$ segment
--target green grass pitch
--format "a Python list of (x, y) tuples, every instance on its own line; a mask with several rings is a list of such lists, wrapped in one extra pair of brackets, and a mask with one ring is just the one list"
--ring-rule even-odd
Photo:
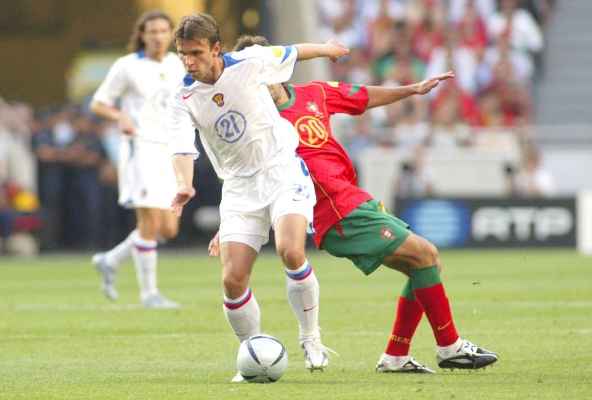
[(286, 301), (284, 276), (278, 259), (270, 254), (263, 255), (256, 265), (252, 287), (261, 306), (263, 331), (281, 339), (287, 347), (290, 361), (288, 371), (278, 383), (266, 385), (228, 383), (233, 375), (237, 343), (221, 311), (220, 271), (217, 260), (200, 255), (166, 253), (161, 255), (160, 283), (163, 293), (184, 305), (179, 311), (144, 310), (138, 305), (136, 280), (131, 262), (121, 267), (118, 283), (120, 301), (111, 304), (100, 295), (98, 276), (89, 264), (89, 256), (51, 256), (34, 260), (0, 259), (0, 400), (17, 399), (306, 399), (583, 399), (592, 397), (592, 260), (570, 251), (481, 251), (443, 252), (444, 278), (460, 334), (500, 354), (500, 362), (484, 371), (444, 371), (436, 368), (433, 336), (426, 320), (422, 321), (411, 349), (414, 356), (437, 370), (436, 376), (375, 374), (374, 366), (385, 345), (393, 317), (396, 299), (404, 283), (403, 275), (383, 269), (366, 278), (347, 262), (317, 252), (310, 255), (321, 284), (321, 323), (324, 343), (341, 354), (333, 357), (327, 372), (312, 374), (304, 370), (302, 353), (298, 346), (296, 322)]

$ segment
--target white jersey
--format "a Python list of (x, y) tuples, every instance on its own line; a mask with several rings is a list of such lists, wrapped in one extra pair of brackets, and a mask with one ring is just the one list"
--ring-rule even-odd
[(290, 122), (280, 116), (266, 85), (284, 82), (290, 79), (297, 57), (297, 49), (292, 46), (282, 46), (266, 47), (255, 45), (238, 52), (227, 53), (223, 55), (224, 69), (217, 81), (212, 85), (193, 80), (190, 76), (186, 77), (183, 85), (173, 97), (170, 110), (168, 131), (171, 135), (169, 146), (173, 154), (191, 154), (198, 155), (195, 145), (195, 129), (198, 130), (202, 143), (218, 176), (222, 179), (241, 178), (248, 178), (274, 166), (283, 165), (294, 156), (298, 141), (298, 135)]
[(94, 96), (93, 100), (112, 106), (120, 99), (121, 103), (121, 110), (131, 118), (137, 129), (137, 137), (141, 140), (158, 143), (168, 143), (168, 136), (166, 132), (166, 109), (169, 97), (172, 95), (185, 74), (184, 66), (178, 57), (173, 53), (168, 53), (160, 62), (146, 57), (142, 50), (119, 58), (112, 66), (107, 76), (98, 89)]

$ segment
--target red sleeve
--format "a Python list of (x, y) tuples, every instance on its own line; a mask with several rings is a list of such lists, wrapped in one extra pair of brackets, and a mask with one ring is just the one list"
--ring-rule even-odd
[(349, 84), (338, 82), (314, 82), (322, 86), (325, 96), (325, 103), (329, 114), (342, 113), (353, 115), (357, 115), (366, 111), (368, 102), (368, 93), (366, 87), (362, 85)]

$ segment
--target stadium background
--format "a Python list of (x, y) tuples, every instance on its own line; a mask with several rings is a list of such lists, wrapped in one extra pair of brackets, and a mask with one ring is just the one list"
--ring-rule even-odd
[[(116, 165), (118, 134), (114, 126), (89, 115), (87, 101), (115, 58), (123, 54), (130, 29), (139, 12), (159, 7), (176, 18), (196, 10), (210, 12), (220, 21), (224, 43), (229, 48), (240, 33), (263, 33), (277, 43), (324, 40), (334, 37), (353, 49), (350, 58), (333, 65), (319, 61), (298, 65), (294, 83), (314, 79), (333, 79), (369, 84), (405, 84), (454, 68), (458, 79), (429, 96), (415, 97), (357, 118), (335, 117), (335, 133), (345, 145), (358, 168), (361, 185), (411, 222), (415, 229), (443, 247), (466, 247), (577, 246), (590, 253), (589, 197), (592, 139), (590, 132), (591, 117), (585, 106), (590, 100), (586, 86), (589, 40), (578, 31), (584, 29), (586, 1), (572, 1), (568, 6), (547, 0), (505, 1), (507, 7), (519, 3), (510, 29), (495, 0), (409, 1), (209, 1), (130, 0), (95, 3), (49, 0), (41, 2), (15, 1), (4, 10), (0, 22), (0, 43), (8, 57), (2, 62), (0, 121), (2, 146), (0, 165), (3, 254), (31, 254), (53, 250), (88, 250), (110, 247), (124, 237), (133, 222), (133, 216), (116, 206)], [(217, 225), (218, 183), (205, 157), (198, 161), (199, 201), (194, 201), (185, 214), (180, 237), (171, 246), (205, 242)]]
[[(589, 24), (592, 7), (590, 0), (525, 0), (511, 32), (504, 28), (494, 0), (475, 0), (476, 10), (467, 12), (467, 0), (258, 0), (104, 0), (99, 2), (64, 0), (16, 0), (4, 3), (0, 15), (0, 233), (0, 399), (127, 398), (353, 399), (374, 398), (527, 399), (588, 398), (590, 391), (592, 333), (589, 314), (592, 301), (590, 258), (579, 253), (592, 253), (591, 177), (592, 165), (592, 78), (592, 31)], [(183, 307), (173, 312), (144, 310), (138, 303), (134, 271), (128, 264), (118, 275), (119, 302), (110, 304), (100, 295), (98, 279), (90, 264), (91, 253), (118, 243), (134, 223), (132, 215), (116, 206), (115, 152), (119, 134), (112, 126), (88, 114), (87, 100), (115, 58), (123, 54), (132, 24), (142, 11), (160, 7), (175, 18), (194, 11), (209, 11), (219, 20), (228, 48), (240, 33), (263, 33), (279, 44), (337, 38), (352, 48), (352, 56), (337, 64), (310, 62), (299, 64), (293, 81), (331, 79), (372, 84), (404, 84), (454, 64), (457, 86), (444, 86), (435, 96), (411, 99), (360, 118), (335, 117), (335, 131), (356, 162), (362, 185), (443, 249), (445, 283), (461, 332), (502, 355), (495, 368), (479, 373), (440, 372), (431, 378), (379, 376), (372, 371), (388, 335), (396, 299), (404, 277), (381, 270), (364, 279), (348, 262), (311, 250), (309, 254), (321, 284), (323, 341), (340, 353), (326, 373), (310, 375), (304, 370), (277, 258), (267, 251), (258, 261), (252, 284), (262, 308), (265, 331), (285, 341), (291, 362), (285, 378), (270, 387), (233, 387), (227, 383), (234, 369), (235, 340), (220, 311), (219, 262), (205, 256), (205, 245), (216, 225), (219, 184), (204, 157), (198, 160), (199, 197), (185, 213), (180, 238), (166, 245), (159, 260), (160, 286)], [(414, 356), (433, 366), (433, 338), (424, 321), (411, 348)], [(440, 47), (451, 41), (452, 59)], [(537, 29), (543, 38), (541, 47), (536, 42)]]

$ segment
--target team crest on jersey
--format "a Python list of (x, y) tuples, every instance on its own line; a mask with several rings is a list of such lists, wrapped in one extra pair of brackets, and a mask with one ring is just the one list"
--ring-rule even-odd
[(306, 104), (306, 108), (309, 112), (314, 113), (316, 117), (322, 119), (323, 115), (320, 110), (318, 105), (314, 102), (311, 101)]
[(307, 115), (298, 119), (294, 124), (299, 135), (301, 144), (309, 147), (320, 148), (328, 141), (329, 133), (320, 119), (309, 115)]
[(224, 97), (223, 93), (217, 93), (212, 97), (212, 101), (216, 103), (216, 105), (220, 107), (224, 106)]

